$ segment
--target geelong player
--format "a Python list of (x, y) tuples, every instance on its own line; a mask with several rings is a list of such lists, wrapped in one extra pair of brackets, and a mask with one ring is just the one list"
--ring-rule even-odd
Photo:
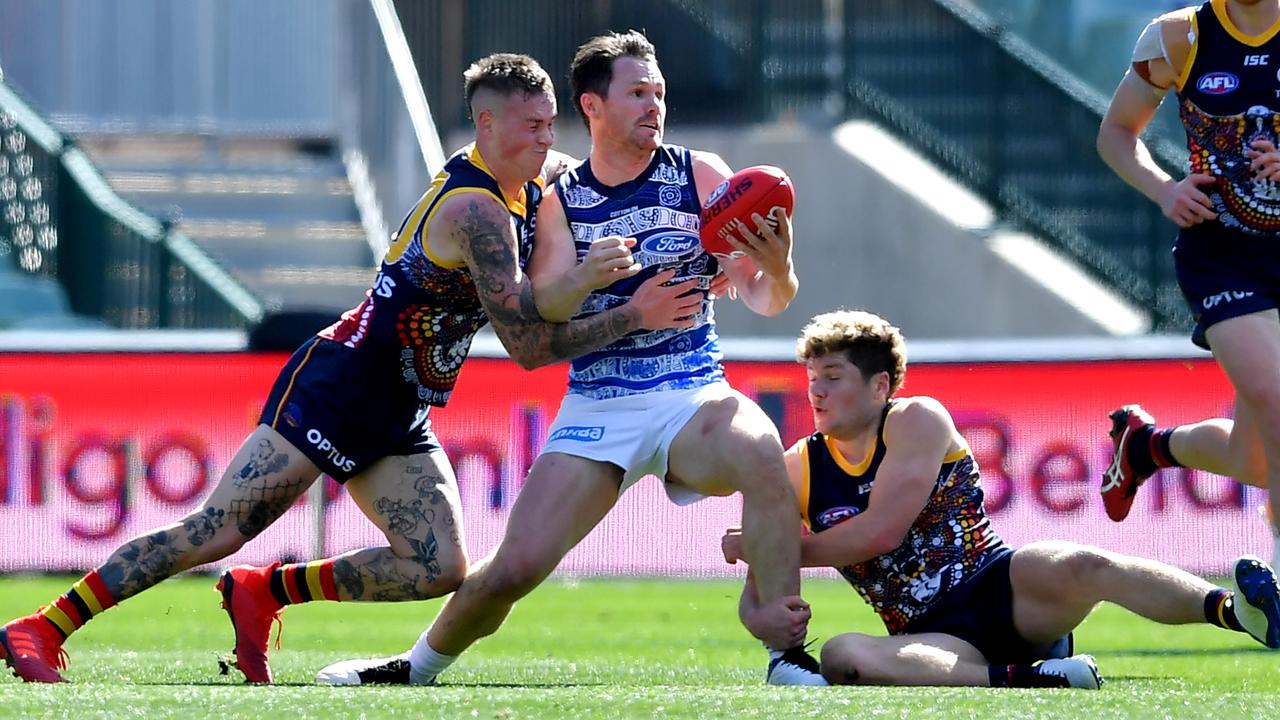
[[(1102, 683), (1092, 656), (1073, 654), (1072, 632), (1101, 600), (1113, 602), (1154, 621), (1169, 624), (1206, 622), (1249, 634), (1270, 648), (1280, 647), (1280, 590), (1270, 566), (1248, 557), (1235, 563), (1233, 592), (1164, 564), (1064, 541), (1037, 542), (1015, 550), (1004, 543), (987, 520), (977, 464), (945, 407), (930, 397), (894, 398), (906, 375), (906, 348), (899, 330), (867, 312), (839, 311), (816, 316), (801, 332), (796, 357), (806, 366), (815, 433), (791, 446), (785, 460), (808, 533), (801, 542), (802, 565), (834, 567), (881, 616), (889, 635), (881, 638), (851, 632), (831, 639), (822, 647), (821, 672), (832, 684), (1000, 686), (1097, 688)], [(757, 605), (759, 567), (752, 564), (741, 605), (746, 622)], [(722, 541), (726, 561), (744, 560), (741, 532), (732, 528)]]
[[(1216, 0), (1155, 18), (1138, 39), (1131, 66), (1116, 91), (1098, 135), (1098, 152), (1117, 174), (1159, 206), (1180, 227), (1174, 252), (1178, 282), (1196, 321), (1194, 342), (1211, 350), (1237, 392), (1234, 419), (1215, 419), (1157, 430), (1152, 417), (1136, 404), (1113, 411), (1114, 460), (1103, 479), (1102, 494), (1109, 516), (1118, 521), (1127, 516), (1138, 485), (1160, 467), (1188, 465), (1271, 490), (1272, 497), (1280, 497), (1280, 265), (1275, 250), (1280, 237), (1280, 152), (1277, 148), (1280, 100), (1280, 0)], [(1187, 137), (1191, 173), (1177, 181), (1155, 165), (1139, 136), (1170, 89), (1175, 91)]]
[[(776, 232), (757, 214), (758, 234), (747, 231), (735, 246), (744, 256), (719, 262), (699, 246), (699, 212), (707, 197), (732, 173), (718, 156), (663, 143), (667, 90), (651, 43), (635, 31), (594, 37), (579, 47), (570, 71), (575, 102), (591, 134), (591, 156), (580, 166), (562, 176), (539, 210), (537, 247), (530, 271), (540, 312), (553, 319), (598, 317), (624, 306), (645, 280), (674, 269), (678, 278), (690, 280), (699, 301), (690, 327), (635, 333), (573, 362), (568, 390), (544, 448), (513, 507), (501, 546), (469, 575), (409, 654), (386, 659), (342, 662), (321, 671), (319, 682), (341, 684), (380, 682), (430, 683), (475, 641), (496, 631), (514, 604), (547, 577), (567, 553), (603, 519), (627, 487), (649, 473), (661, 478), (672, 500), (683, 505), (707, 495), (743, 494), (744, 553), (756, 564), (760, 602), (747, 624), (772, 653), (766, 679), (775, 684), (824, 684), (803, 645), (809, 612), (799, 595), (799, 522), (776, 428), (757, 405), (725, 383), (708, 288), (721, 267), (746, 305), (759, 314), (774, 315), (785, 309), (798, 289), (791, 261), (790, 219), (778, 212)], [(590, 269), (595, 260), (624, 262), (639, 272), (623, 280)]]
[(453, 156), (403, 223), (364, 302), (297, 350), (278, 376), (256, 430), (249, 436), (205, 504), (180, 522), (154, 529), (123, 545), (102, 564), (36, 614), (12, 621), (0, 629), (0, 649), (11, 668), (26, 681), (59, 682), (63, 641), (93, 616), (181, 571), (227, 557), (272, 524), (323, 472), (343, 483), (356, 504), (386, 536), (387, 544), (303, 564), (227, 570), (218, 583), (235, 630), (237, 665), (251, 683), (272, 682), (266, 654), (269, 628), (285, 605), (314, 600), (402, 601), (438, 597), (456, 589), (467, 570), (456, 478), (430, 427), (428, 408), (446, 404), (475, 332), (488, 320), (521, 367), (534, 368), (601, 347), (634, 331), (690, 328), (700, 303), (679, 296), (687, 288), (665, 284), (671, 272), (645, 280), (628, 303), (567, 323), (546, 323), (540, 318), (524, 268), (531, 251), (535, 209), (543, 190), (542, 172), (554, 139), (555, 101), (550, 77), (530, 57), (501, 53), (476, 62), (465, 74), (465, 91), (476, 127), (476, 141)]

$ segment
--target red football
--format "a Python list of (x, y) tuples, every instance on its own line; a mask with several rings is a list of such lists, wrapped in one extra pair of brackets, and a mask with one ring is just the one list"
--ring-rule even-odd
[(742, 169), (726, 180), (712, 192), (702, 210), (700, 234), (701, 244), (707, 252), (721, 256), (741, 256), (725, 238), (733, 233), (741, 241), (741, 235), (736, 229), (740, 221), (753, 231), (757, 228), (751, 218), (753, 212), (767, 218), (774, 207), (782, 207), (790, 217), (794, 206), (794, 188), (789, 177), (779, 167), (760, 165)]

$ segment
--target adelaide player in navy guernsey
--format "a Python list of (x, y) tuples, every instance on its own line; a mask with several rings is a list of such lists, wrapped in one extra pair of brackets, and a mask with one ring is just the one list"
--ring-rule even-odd
[[(1125, 405), (1112, 413), (1113, 461), (1102, 479), (1102, 495), (1109, 515), (1118, 522), (1128, 514), (1139, 484), (1161, 467), (1188, 466), (1232, 477), (1243, 483), (1268, 488), (1273, 499), (1280, 498), (1280, 216), (1280, 45), (1280, 0), (1215, 0), (1157, 17), (1139, 36), (1130, 68), (1117, 89), (1098, 134), (1098, 151), (1115, 172), (1157, 205), (1180, 228), (1173, 251), (1179, 285), (1196, 321), (1193, 341), (1211, 350), (1236, 391), (1234, 419), (1218, 418), (1161, 429), (1139, 405)], [(1190, 174), (1176, 180), (1155, 165), (1139, 136), (1170, 89), (1174, 92), (1186, 133)]]
[(299, 349), (280, 372), (258, 424), (201, 508), (176, 523), (150, 531), (120, 547), (106, 562), (41, 611), (0, 628), (0, 654), (24, 681), (59, 682), (62, 641), (95, 615), (185, 569), (219, 560), (239, 549), (289, 509), (322, 472), (344, 483), (353, 500), (384, 534), (388, 543), (309, 563), (233, 568), (218, 583), (235, 631), (236, 664), (250, 682), (271, 683), (267, 654), (268, 630), (285, 605), (314, 600), (402, 601), (437, 597), (455, 590), (467, 569), (456, 478), (431, 430), (427, 410), (447, 402), (475, 331), (488, 320), (515, 360), (525, 367), (545, 365), (600, 347), (635, 330), (683, 326), (689, 303), (657, 280), (640, 286), (630, 302), (602, 314), (566, 323), (546, 323), (537, 313), (524, 267), (531, 253), (536, 206), (542, 194), (544, 167), (558, 162), (550, 153), (556, 109), (552, 84), (544, 70), (528, 56), (500, 54), (479, 61), (465, 73), (465, 91), (476, 127), (476, 142), (453, 155), (400, 227), (364, 302)]
[[(773, 683), (823, 683), (812, 658), (802, 650), (809, 610), (799, 597), (798, 518), (786, 509), (794, 504), (776, 428), (759, 407), (725, 382), (712, 308), (713, 286), (721, 272), (752, 311), (771, 316), (785, 309), (795, 294), (789, 217), (775, 210), (776, 233), (763, 216), (734, 243), (744, 256), (721, 261), (705, 252), (699, 241), (700, 210), (712, 192), (732, 174), (716, 155), (664, 143), (666, 85), (652, 45), (638, 32), (593, 37), (579, 48), (570, 72), (575, 102), (592, 136), (590, 158), (562, 176), (540, 207), (530, 272), (540, 313), (551, 320), (590, 319), (625, 306), (643, 284), (658, 281), (681, 289), (691, 301), (685, 323), (678, 327), (628, 334), (575, 361), (570, 369), (569, 390), (509, 517), (504, 539), (492, 558), (467, 578), (408, 655), (410, 682), (429, 683), (473, 642), (496, 631), (512, 606), (554, 570), (562, 558), (605, 517), (625, 488), (649, 473), (659, 477), (676, 503), (690, 502), (707, 495), (743, 494), (748, 554), (758, 562), (762, 604), (747, 625), (772, 651), (766, 680)], [(322, 682), (395, 681), (394, 659), (344, 662), (322, 671)]]
[[(906, 346), (899, 330), (872, 313), (842, 310), (813, 317), (797, 342), (797, 358), (806, 368), (815, 432), (794, 444), (786, 453), (787, 471), (799, 500), (795, 510), (810, 531), (801, 544), (803, 565), (834, 567), (879, 614), (889, 634), (886, 638), (851, 632), (831, 639), (822, 647), (821, 672), (831, 682), (840, 684), (1100, 687), (1101, 680), (1092, 656), (1073, 654), (1071, 633), (1100, 601), (1110, 601), (1157, 622), (1172, 624), (1206, 622), (1246, 632), (1270, 647), (1280, 647), (1280, 599), (1271, 569), (1260, 563), (1255, 574), (1272, 583), (1258, 605), (1171, 566), (1069, 542), (1041, 541), (1014, 550), (997, 535), (985, 513), (979, 467), (946, 408), (932, 397), (896, 397), (907, 372)], [(759, 602), (756, 590), (757, 567), (752, 565), (740, 604), (746, 617)], [(726, 561), (743, 560), (740, 529), (731, 528), (722, 541)]]

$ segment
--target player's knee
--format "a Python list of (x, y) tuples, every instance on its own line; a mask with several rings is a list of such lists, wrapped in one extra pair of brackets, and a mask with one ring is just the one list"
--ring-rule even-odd
[(1108, 554), (1096, 548), (1081, 546), (1062, 556), (1059, 562), (1060, 569), (1070, 582), (1068, 587), (1083, 590), (1095, 587), (1105, 579), (1107, 573), (1115, 567), (1114, 559)]
[(762, 495), (781, 501), (790, 490), (781, 443), (775, 437), (768, 435), (737, 437), (724, 445), (724, 461), (728, 475), (732, 478), (738, 490), (746, 495)]
[(820, 669), (825, 679), (833, 685), (843, 685), (864, 684), (868, 682), (868, 669), (875, 666), (874, 651), (868, 641), (869, 637), (856, 633), (846, 633), (833, 638), (822, 647), (820, 658)]
[(454, 591), (461, 585), (469, 569), (468, 562), (465, 552), (460, 551), (456, 553), (442, 553), (438, 560), (437, 567), (432, 569), (437, 573), (432, 588), (440, 594), (446, 594)]
[(477, 589), (485, 595), (497, 601), (515, 602), (531, 592), (550, 572), (543, 564), (527, 557), (496, 558), (486, 566), (483, 582)]

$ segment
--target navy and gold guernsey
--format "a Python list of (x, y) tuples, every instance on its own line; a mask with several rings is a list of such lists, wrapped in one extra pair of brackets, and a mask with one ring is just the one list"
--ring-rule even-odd
[[(907, 631), (910, 624), (935, 607), (951, 591), (978, 574), (999, 556), (1008, 552), (1008, 547), (992, 528), (985, 514), (977, 464), (966, 448), (945, 457), (928, 502), (896, 549), (866, 561), (836, 569), (880, 616), (891, 635)], [(893, 402), (888, 403), (882, 414), (874, 447), (868, 456), (855, 464), (841, 455), (831, 439), (817, 432), (797, 443), (805, 472), (800, 501), (806, 526), (818, 534), (866, 510), (878, 468), (885, 455), (884, 424)]]
[(277, 379), (262, 418), (335, 478), (343, 481), (380, 457), (413, 454), (438, 448), (427, 420), (427, 408), (447, 403), (475, 334), (488, 321), (468, 268), (462, 263), (448, 263), (433, 255), (428, 242), (428, 226), (444, 200), (461, 194), (476, 193), (493, 197), (507, 207), (517, 230), (519, 266), (525, 267), (532, 249), (536, 208), (543, 190), (541, 178), (525, 183), (519, 197), (507, 198), (474, 144), (454, 153), (401, 225), (388, 250), (365, 300), (298, 350)]
[(1280, 118), (1276, 111), (1280, 104), (1280, 22), (1259, 36), (1244, 35), (1230, 20), (1224, 0), (1203, 3), (1191, 16), (1190, 53), (1176, 85), (1182, 121), (1185, 127), (1191, 172), (1210, 174), (1218, 181), (1206, 189), (1221, 226), (1255, 236), (1276, 237), (1280, 232), (1280, 183), (1255, 179), (1246, 153), (1254, 141), (1267, 140), (1280, 146)]

